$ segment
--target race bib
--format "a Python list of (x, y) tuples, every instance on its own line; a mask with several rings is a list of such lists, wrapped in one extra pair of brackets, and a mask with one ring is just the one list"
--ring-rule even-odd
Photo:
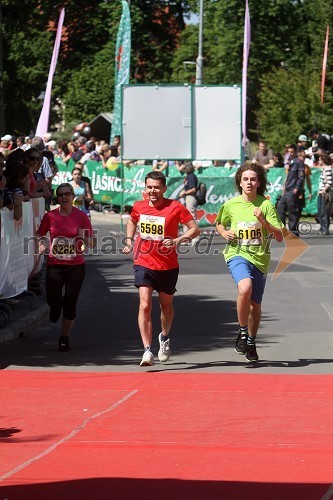
[(81, 209), (84, 205), (84, 201), (82, 196), (76, 196), (73, 201), (73, 206), (75, 206), (77, 208)]
[(139, 227), (140, 237), (143, 239), (147, 239), (159, 241), (164, 239), (165, 227), (165, 217), (146, 215), (141, 214), (139, 221)]
[(242, 245), (261, 245), (263, 240), (263, 231), (262, 224), (257, 221), (247, 222), (238, 222), (236, 232), (239, 244)]
[(54, 238), (52, 246), (52, 254), (56, 259), (61, 260), (73, 260), (76, 256), (76, 252), (75, 239), (69, 238)]

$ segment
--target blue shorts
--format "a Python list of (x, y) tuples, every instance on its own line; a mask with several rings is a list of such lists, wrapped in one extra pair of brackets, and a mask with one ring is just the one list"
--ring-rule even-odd
[(155, 270), (138, 265), (133, 266), (135, 275), (134, 284), (137, 288), (144, 286), (151, 287), (158, 292), (162, 292), (172, 296), (176, 291), (176, 287), (179, 271), (179, 267), (171, 270)]
[(261, 304), (265, 287), (266, 282), (267, 274), (262, 272), (252, 263), (242, 257), (232, 257), (227, 263), (230, 272), (236, 284), (238, 285), (239, 281), (243, 279), (248, 278), (252, 279), (252, 289), (251, 300), (258, 304)]

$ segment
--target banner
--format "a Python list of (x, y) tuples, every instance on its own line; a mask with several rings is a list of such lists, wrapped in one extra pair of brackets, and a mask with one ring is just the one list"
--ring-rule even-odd
[[(128, 168), (120, 164), (116, 170), (105, 169), (100, 162), (88, 161), (85, 166), (85, 175), (90, 178), (95, 202), (111, 205), (128, 205), (132, 206), (135, 201), (142, 199), (142, 193), (144, 189), (144, 178), (152, 169), (152, 165), (135, 166)], [(202, 227), (211, 225), (218, 210), (223, 203), (237, 194), (234, 185), (234, 178), (237, 168), (209, 167), (195, 171), (199, 182), (205, 182), (207, 189), (206, 202), (198, 211), (202, 216), (198, 223)], [(286, 171), (282, 168), (268, 169), (267, 177), (269, 182), (267, 195), (274, 205), (282, 192)], [(167, 187), (166, 196), (175, 199), (183, 187), (184, 174), (179, 173), (175, 166), (169, 166), (165, 172), (167, 177)], [(317, 198), (320, 174), (320, 169), (313, 167), (311, 177), (313, 198), (309, 201), (307, 187), (305, 192), (306, 204), (303, 214), (317, 214)], [(57, 158), (56, 161), (59, 171), (52, 181), (54, 189), (61, 183), (70, 181), (72, 166), (69, 161), (68, 167)], [(122, 167), (124, 178), (122, 182), (121, 173)]]
[(38, 198), (22, 204), (23, 215), (19, 221), (14, 220), (14, 210), (0, 210), (1, 237), (0, 254), (0, 298), (3, 299), (14, 297), (26, 291), (28, 287), (28, 279), (30, 274), (38, 272), (41, 268), (42, 263), (42, 259), (35, 255), (35, 246), (33, 237), (38, 226), (45, 211), (45, 202), (43, 198)]
[(245, 147), (247, 134), (246, 133), (246, 124), (247, 92), (247, 72), (249, 52), (250, 49), (251, 33), (250, 15), (249, 11), (248, 0), (246, 0), (245, 14), (244, 29), (243, 57), (242, 83), (242, 123), (243, 147)]
[(324, 93), (326, 76), (327, 60), (328, 51), (329, 31), (329, 25), (327, 25), (326, 36), (323, 59), (322, 68), (322, 72), (321, 91), (321, 103), (323, 106), (324, 98)]
[(131, 23), (129, 6), (126, 0), (122, 0), (122, 13), (117, 36), (115, 62), (115, 81), (114, 104), (113, 116), (110, 143), (112, 144), (115, 135), (121, 135), (121, 91), (122, 85), (129, 83), (131, 46)]
[(50, 109), (51, 95), (53, 77), (56, 67), (59, 50), (61, 39), (62, 28), (65, 14), (65, 9), (63, 8), (60, 14), (54, 48), (50, 66), (47, 84), (44, 99), (43, 105), (40, 117), (37, 126), (35, 135), (41, 137), (47, 133), (48, 129)]

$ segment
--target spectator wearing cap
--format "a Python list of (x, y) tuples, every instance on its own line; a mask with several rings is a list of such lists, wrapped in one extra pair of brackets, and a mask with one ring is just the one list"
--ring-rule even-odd
[(0, 148), (0, 152), (8, 151), (11, 149), (10, 146), (10, 141), (12, 140), (12, 136), (8, 134), (7, 134), (2, 137), (1, 138)]
[(325, 135), (321, 134), (317, 128), (312, 128), (309, 133), (310, 136), (312, 140), (312, 152), (315, 153), (319, 153), (323, 152), (324, 153), (328, 152), (328, 139)]
[(304, 152), (307, 148), (308, 139), (306, 135), (302, 134), (298, 137), (297, 150), (298, 151), (303, 150)]

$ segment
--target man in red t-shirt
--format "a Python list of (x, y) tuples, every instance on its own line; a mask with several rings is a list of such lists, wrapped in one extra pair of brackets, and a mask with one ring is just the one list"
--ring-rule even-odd
[[(127, 226), (126, 244), (123, 250), (125, 254), (131, 253), (133, 249), (132, 242), (138, 226), (139, 234), (134, 246), (134, 257), (135, 285), (139, 290), (140, 302), (138, 320), (139, 327), (143, 344), (145, 350), (141, 361), (140, 366), (151, 366), (155, 364), (153, 355), (151, 351), (152, 337), (152, 320), (151, 315), (153, 290), (158, 291), (161, 310), (161, 332), (158, 337), (160, 346), (158, 356), (161, 362), (167, 361), (171, 356), (169, 334), (174, 316), (173, 301), (173, 296), (176, 290), (179, 268), (176, 248), (181, 242), (193, 240), (199, 233), (199, 229), (189, 211), (177, 201), (164, 198), (166, 190), (166, 179), (163, 173), (158, 171), (153, 171), (148, 173), (145, 179), (145, 191), (147, 195), (146, 200), (135, 202)], [(178, 237), (178, 224), (186, 225), (188, 229), (185, 233)]]

